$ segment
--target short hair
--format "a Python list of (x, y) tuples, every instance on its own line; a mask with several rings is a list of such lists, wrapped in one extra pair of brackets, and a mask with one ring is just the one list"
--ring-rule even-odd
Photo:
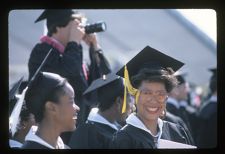
[(74, 15), (68, 18), (60, 19), (60, 22), (53, 24), (49, 24), (47, 20), (47, 27), (48, 31), (47, 35), (51, 37), (53, 34), (54, 33), (56, 33), (57, 32), (56, 27), (66, 27), (69, 23), (71, 21), (75, 19), (76, 18), (81, 18), (85, 17), (84, 14), (80, 13), (77, 11), (76, 11)]
[(213, 75), (210, 79), (209, 87), (211, 91), (211, 93), (213, 93), (217, 91), (217, 75)]
[(139, 71), (137, 75), (134, 75), (131, 79), (131, 81), (134, 87), (137, 88), (139, 87), (142, 82), (143, 81), (156, 82), (160, 82), (165, 84), (166, 91), (169, 92), (175, 87), (178, 85), (178, 82), (176, 78), (173, 74), (174, 74), (174, 71), (170, 68), (162, 69), (164, 68), (158, 69), (154, 69), (144, 68)]

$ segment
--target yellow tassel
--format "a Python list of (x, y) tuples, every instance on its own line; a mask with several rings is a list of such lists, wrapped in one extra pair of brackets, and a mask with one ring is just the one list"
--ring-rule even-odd
[(125, 85), (124, 88), (125, 86), (124, 91), (124, 99), (122, 108), (122, 112), (123, 114), (126, 110), (126, 102), (127, 90)]
[(124, 88), (125, 88), (124, 91), (124, 99), (122, 108), (122, 112), (123, 114), (126, 110), (127, 91), (128, 89), (128, 91), (131, 95), (135, 96), (135, 100), (137, 104), (137, 102), (139, 97), (139, 93), (140, 94), (138, 90), (133, 87), (130, 82), (129, 75), (126, 64), (124, 70), (124, 79), (125, 77)]

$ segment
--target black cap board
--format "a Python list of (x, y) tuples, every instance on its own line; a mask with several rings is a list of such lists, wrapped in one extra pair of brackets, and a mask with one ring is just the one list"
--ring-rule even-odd
[[(130, 76), (136, 75), (141, 69), (146, 68), (165, 68), (170, 67), (174, 70), (172, 71), (176, 71), (181, 68), (184, 64), (184, 63), (159, 51), (155, 49), (150, 47), (151, 46), (146, 46), (145, 48), (141, 50), (138, 54), (129, 61), (126, 65)], [(123, 66), (116, 74), (122, 77), (124, 77), (124, 67), (126, 66)]]

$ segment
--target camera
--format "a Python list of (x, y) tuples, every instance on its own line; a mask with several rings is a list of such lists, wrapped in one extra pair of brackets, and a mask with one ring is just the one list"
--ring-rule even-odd
[(88, 34), (97, 32), (101, 32), (106, 30), (106, 23), (101, 21), (102, 22), (97, 22), (93, 24), (89, 24), (84, 27), (85, 29), (85, 33)]

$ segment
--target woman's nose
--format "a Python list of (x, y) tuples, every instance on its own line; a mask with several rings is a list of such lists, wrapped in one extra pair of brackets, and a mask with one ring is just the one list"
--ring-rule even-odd
[(79, 111), (80, 111), (80, 109), (74, 102), (73, 106), (74, 110)]

